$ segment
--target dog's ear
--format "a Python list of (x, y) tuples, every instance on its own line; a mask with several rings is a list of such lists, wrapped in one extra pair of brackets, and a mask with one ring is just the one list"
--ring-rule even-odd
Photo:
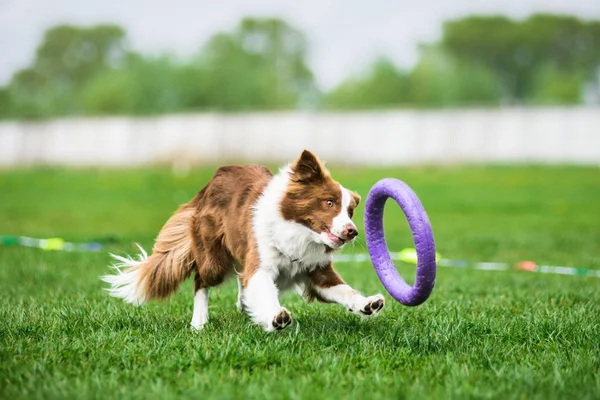
[(354, 202), (354, 207), (356, 207), (360, 204), (361, 198), (361, 196), (355, 192), (351, 191), (350, 191), (352, 198), (353, 204)]
[(307, 150), (304, 150), (300, 156), (292, 166), (292, 179), (297, 182), (313, 182), (323, 178), (323, 167), (321, 163), (314, 154)]

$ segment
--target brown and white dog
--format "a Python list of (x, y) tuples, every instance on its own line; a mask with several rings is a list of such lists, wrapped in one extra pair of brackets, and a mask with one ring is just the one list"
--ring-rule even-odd
[(358, 231), (351, 219), (360, 197), (333, 180), (323, 164), (310, 152), (305, 150), (297, 160), (274, 175), (265, 167), (256, 165), (225, 166), (218, 169), (209, 183), (188, 203), (180, 207), (160, 231), (150, 257), (143, 250), (138, 260), (115, 256), (121, 263), (114, 266), (118, 274), (103, 276), (103, 280), (111, 284), (110, 294), (137, 305), (154, 298), (165, 298), (175, 292), (182, 281), (194, 274), (195, 290), (192, 328), (201, 330), (208, 320), (208, 289), (222, 283), (228, 275), (237, 274), (239, 290), (237, 306), (267, 331), (283, 329), (292, 322), (290, 312), (279, 304), (279, 292), (291, 288), (299, 290), (307, 300), (317, 299), (324, 302), (341, 304), (353, 313), (366, 316), (376, 315), (384, 305), (384, 298), (381, 294), (365, 297), (345, 283), (332, 266), (332, 254), (346, 243), (354, 241)]

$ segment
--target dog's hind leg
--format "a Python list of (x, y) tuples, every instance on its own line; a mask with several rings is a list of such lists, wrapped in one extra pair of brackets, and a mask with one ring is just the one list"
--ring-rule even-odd
[(204, 257), (204, 263), (199, 267), (195, 277), (194, 306), (193, 315), (191, 323), (192, 328), (197, 330), (202, 329), (204, 325), (208, 320), (208, 306), (209, 288), (217, 286), (223, 282), (228, 273), (231, 269), (231, 262), (227, 259), (222, 258), (218, 264), (212, 256)]
[(202, 287), (202, 283), (197, 272), (195, 276), (195, 290), (194, 301), (193, 314), (191, 324), (192, 329), (197, 330), (201, 330), (208, 321), (208, 311), (209, 289), (208, 287)]
[(195, 223), (196, 228), (192, 233), (192, 251), (197, 269), (195, 277), (194, 308), (191, 324), (193, 329), (201, 329), (208, 320), (208, 298), (209, 288), (217, 286), (223, 282), (225, 278), (233, 269), (232, 259), (227, 250), (223, 247), (221, 238), (212, 219), (208, 217), (200, 217)]

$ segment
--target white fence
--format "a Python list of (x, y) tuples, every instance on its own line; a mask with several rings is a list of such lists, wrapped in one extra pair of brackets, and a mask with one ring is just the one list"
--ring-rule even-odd
[(463, 162), (468, 163), (557, 163), (600, 164), (600, 108), (579, 107), (575, 108), (520, 108), (418, 111), (412, 110), (398, 111), (336, 113), (272, 113), (175, 115), (147, 118), (113, 117), (109, 118), (61, 119), (37, 123), (11, 122), (0, 123), (0, 166), (43, 164), (78, 166), (93, 165), (118, 166), (176, 162), (189, 163), (216, 163), (228, 161), (281, 162), (295, 158), (303, 148), (311, 149), (328, 162), (367, 165), (395, 165)]

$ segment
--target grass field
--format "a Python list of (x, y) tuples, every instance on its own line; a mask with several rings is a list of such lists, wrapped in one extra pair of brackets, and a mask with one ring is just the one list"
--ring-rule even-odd
[[(109, 248), (100, 253), (67, 253), (15, 247), (0, 247), (0, 399), (103, 398), (181, 398), (210, 399), (214, 398), (307, 399), (446, 398), (600, 399), (600, 279), (538, 274), (515, 271), (482, 271), (439, 268), (435, 291), (424, 305), (412, 309), (398, 304), (386, 294), (387, 305), (378, 319), (362, 321), (338, 306), (305, 303), (290, 293), (281, 302), (292, 311), (296, 323), (284, 332), (266, 335), (235, 308), (236, 286), (232, 281), (211, 293), (210, 322), (201, 334), (188, 330), (192, 303), (192, 287), (189, 281), (171, 301), (151, 303), (138, 309), (106, 295), (97, 276), (108, 272), (109, 252), (132, 253), (135, 241), (150, 249), (155, 234), (177, 205), (188, 200), (209, 179), (212, 169), (197, 170), (184, 177), (173, 176), (167, 168), (135, 170), (70, 171), (55, 169), (0, 172), (0, 233), (45, 237), (59, 236), (75, 242), (102, 238)], [(429, 214), (439, 251), (447, 258), (511, 262), (532, 259), (542, 263), (600, 269), (600, 171), (596, 168), (558, 167), (468, 167), (393, 169), (332, 169), (334, 176), (364, 197), (377, 179), (391, 175), (403, 179), (416, 190)], [(366, 294), (385, 293), (369, 263), (339, 264), (338, 269), (348, 282)], [(404, 219), (394, 203), (386, 207), (386, 233), (389, 246), (396, 250), (413, 244)], [(343, 252), (363, 252), (364, 240)], [(398, 266), (407, 278), (414, 276), (413, 267)], [(362, 228), (362, 206), (357, 213), (358, 226)]]

